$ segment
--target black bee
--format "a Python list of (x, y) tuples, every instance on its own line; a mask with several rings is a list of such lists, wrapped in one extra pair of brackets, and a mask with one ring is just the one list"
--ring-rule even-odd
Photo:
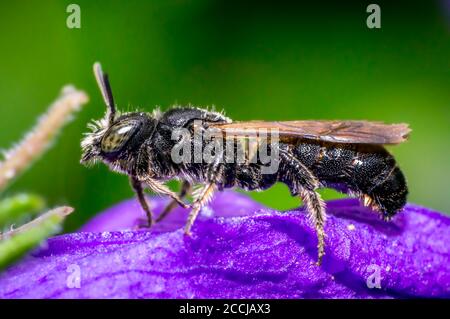
[[(169, 195), (173, 199), (156, 221), (162, 220), (177, 204), (191, 209), (185, 229), (185, 234), (190, 234), (190, 230), (199, 212), (216, 190), (237, 187), (247, 190), (264, 190), (279, 182), (285, 183), (293, 196), (300, 196), (314, 224), (318, 240), (318, 265), (323, 260), (324, 246), (325, 203), (317, 192), (318, 188), (329, 187), (360, 198), (363, 204), (376, 210), (384, 220), (388, 221), (405, 206), (408, 191), (404, 176), (392, 155), (384, 148), (383, 144), (397, 144), (405, 141), (410, 131), (407, 124), (395, 124), (389, 125), (377, 122), (359, 121), (302, 121), (268, 122), (261, 121), (235, 122), (219, 113), (193, 107), (177, 107), (163, 113), (158, 111), (152, 113), (136, 112), (119, 114), (116, 109), (107, 75), (102, 72), (100, 64), (95, 63), (94, 72), (108, 110), (104, 118), (89, 125), (93, 132), (87, 134), (81, 144), (83, 151), (81, 163), (90, 163), (101, 160), (113, 170), (128, 175), (132, 186), (148, 218), (148, 227), (155, 221), (143, 192), (144, 185), (156, 193)], [(267, 166), (255, 153), (246, 149), (244, 160), (236, 160), (241, 141), (251, 139), (248, 132), (252, 129), (276, 131), (278, 143), (257, 143), (256, 152), (263, 146), (277, 156), (273, 158), (278, 168), (270, 172), (264, 171)], [(232, 148), (221, 151), (216, 149), (211, 152), (213, 159), (207, 162), (192, 160), (196, 149), (202, 151), (212, 141), (226, 141), (233, 140)], [(173, 151), (181, 141), (195, 150), (189, 161), (174, 161)], [(183, 180), (180, 194), (173, 193), (163, 182), (175, 178)], [(194, 194), (192, 205), (186, 205), (182, 199), (190, 193), (194, 183), (204, 185)], [(202, 133), (213, 132), (210, 139), (197, 139), (198, 132)], [(187, 135), (174, 137), (174, 132), (183, 128)], [(253, 138), (261, 139), (257, 133)]]

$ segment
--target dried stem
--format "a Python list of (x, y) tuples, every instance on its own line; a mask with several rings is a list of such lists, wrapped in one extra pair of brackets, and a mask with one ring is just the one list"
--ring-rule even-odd
[(77, 90), (71, 86), (66, 86), (63, 89), (59, 98), (50, 106), (48, 112), (41, 117), (36, 125), (24, 138), (20, 143), (5, 153), (5, 160), (0, 163), (0, 191), (4, 189), (13, 178), (17, 176), (23, 171), (51, 145), (53, 138), (63, 125), (70, 120), (72, 114), (80, 109), (82, 105), (88, 101), (87, 95), (82, 91)]

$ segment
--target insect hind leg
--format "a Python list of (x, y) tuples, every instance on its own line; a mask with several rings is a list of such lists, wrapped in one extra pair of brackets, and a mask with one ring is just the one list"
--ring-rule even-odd
[(305, 206), (310, 219), (314, 225), (317, 237), (318, 243), (317, 247), (318, 253), (317, 265), (321, 265), (323, 257), (325, 253), (325, 237), (324, 226), (326, 218), (325, 208), (325, 204), (318, 193), (316, 191), (319, 187), (319, 181), (309, 169), (287, 148), (280, 146), (280, 163), (279, 180), (288, 185), (293, 196), (299, 195)]
[(320, 266), (322, 262), (323, 257), (325, 254), (324, 246), (325, 248), (325, 236), (324, 227), (326, 219), (325, 204), (320, 195), (320, 194), (315, 191), (307, 190), (303, 190), (300, 192), (300, 196), (305, 206), (308, 213), (309, 218), (314, 224), (318, 242), (317, 248), (318, 250), (318, 258), (316, 264)]

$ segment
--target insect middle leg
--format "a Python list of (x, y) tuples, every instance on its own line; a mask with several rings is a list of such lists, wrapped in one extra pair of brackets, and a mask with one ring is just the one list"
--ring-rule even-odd
[(155, 179), (148, 177), (143, 177), (140, 182), (143, 182), (154, 192), (161, 195), (166, 195), (170, 197), (174, 200), (181, 206), (185, 208), (189, 208), (189, 205), (185, 204), (179, 197), (176, 193), (172, 191), (163, 183)]
[(191, 234), (190, 230), (196, 219), (201, 209), (211, 198), (214, 192), (215, 188), (215, 184), (213, 183), (209, 183), (203, 187), (200, 191), (193, 203), (191, 212), (190, 212), (184, 231), (186, 235), (190, 236)]
[(192, 205), (192, 209), (190, 213), (184, 230), (186, 235), (190, 236), (191, 234), (190, 230), (196, 219), (202, 207), (211, 199), (214, 192), (216, 188), (216, 183), (221, 177), (223, 173), (224, 166), (222, 161), (224, 153), (223, 152), (223, 148), (221, 148), (214, 156), (212, 163), (209, 166), (207, 170), (207, 178), (208, 182), (198, 193), (194, 194), (194, 200)]
[[(176, 199), (172, 199), (168, 205), (165, 208), (161, 214), (157, 217), (156, 222), (160, 222), (161, 221), (178, 205), (178, 201)], [(180, 192), (179, 191), (178, 198), (181, 200), (190, 193), (191, 189), (191, 184), (187, 181), (183, 181)]]

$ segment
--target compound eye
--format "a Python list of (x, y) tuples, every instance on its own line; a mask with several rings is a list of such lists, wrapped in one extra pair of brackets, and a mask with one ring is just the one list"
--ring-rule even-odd
[(115, 125), (111, 127), (107, 133), (103, 138), (101, 143), (101, 147), (102, 151), (106, 153), (110, 153), (118, 151), (123, 147), (133, 134), (136, 129), (136, 124), (128, 122), (129, 123), (120, 123)]

